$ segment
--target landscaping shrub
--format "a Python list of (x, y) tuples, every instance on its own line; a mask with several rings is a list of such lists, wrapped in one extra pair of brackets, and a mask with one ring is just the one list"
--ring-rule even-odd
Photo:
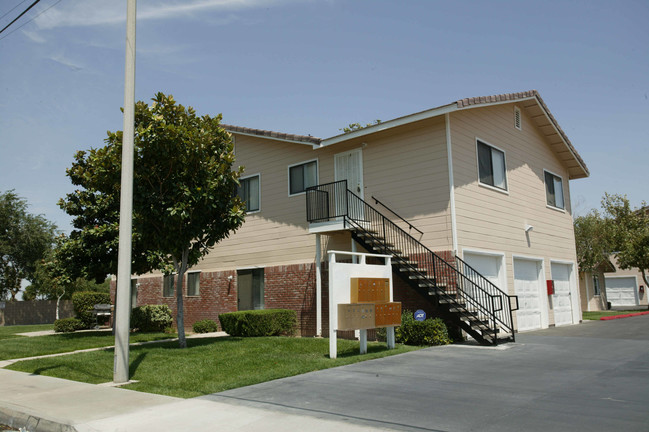
[(73, 332), (79, 330), (86, 328), (85, 327), (82, 321), (77, 318), (65, 318), (61, 319), (55, 320), (54, 325), (54, 331), (57, 332), (64, 332), (62, 333)]
[(267, 310), (259, 310), (243, 311), (220, 314), (219, 319), (223, 330), (232, 336), (252, 337), (265, 336), (294, 335), (297, 324), (297, 315), (294, 310), (276, 309), (271, 309)]
[(408, 345), (418, 345), (416, 346), (426, 345), (430, 346), (437, 345), (445, 345), (452, 342), (449, 336), (447, 326), (441, 318), (430, 318), (423, 321), (415, 321), (413, 312), (405, 310), (402, 314), (402, 321), (401, 325), (395, 329), (396, 341)]
[(131, 315), (131, 327), (143, 332), (163, 332), (167, 328), (171, 326), (173, 321), (171, 309), (166, 305), (146, 305), (133, 308)]
[(218, 332), (218, 324), (214, 320), (206, 319), (204, 320), (198, 321), (193, 324), (193, 331), (196, 333), (203, 333)]
[(84, 328), (90, 328), (94, 327), (97, 321), (95, 316), (93, 313), (95, 304), (111, 304), (109, 293), (91, 292), (77, 292), (72, 295), (73, 308), (77, 318), (83, 323)]

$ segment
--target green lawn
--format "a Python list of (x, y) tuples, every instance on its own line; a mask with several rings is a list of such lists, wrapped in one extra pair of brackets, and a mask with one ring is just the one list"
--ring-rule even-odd
[(0, 340), (11, 338), (20, 337), (22, 336), (15, 335), (18, 333), (35, 332), (35, 331), (52, 330), (54, 325), (50, 324), (42, 324), (40, 325), (27, 325), (5, 326), (0, 326)]
[[(359, 341), (338, 340), (338, 358), (334, 360), (328, 358), (328, 339), (272, 337), (247, 338), (221, 337), (219, 338), (188, 339), (188, 349), (177, 349), (177, 342), (131, 347), (130, 352), (130, 377), (140, 382), (123, 387), (128, 389), (186, 398), (198, 396), (318, 370), (411, 351), (420, 348), (400, 345), (394, 350), (387, 350), (384, 343), (368, 343), (368, 355), (358, 355)], [(91, 383), (99, 383), (112, 381), (114, 354), (112, 350), (100, 351), (18, 362), (8, 367), (10, 369)]]
[(628, 314), (632, 313), (645, 312), (645, 310), (641, 310), (619, 311), (614, 311), (608, 310), (610, 311), (602, 311), (582, 312), (583, 316), (583, 320), (598, 320), (602, 317)]
[[(77, 350), (110, 346), (114, 345), (114, 336), (111, 332), (101, 331), (91, 331), (89, 332), (59, 333), (58, 334), (33, 337), (11, 337), (0, 341), (0, 360), (29, 357), (73, 351)], [(130, 336), (130, 343), (173, 338), (176, 334), (156, 333), (132, 333)]]

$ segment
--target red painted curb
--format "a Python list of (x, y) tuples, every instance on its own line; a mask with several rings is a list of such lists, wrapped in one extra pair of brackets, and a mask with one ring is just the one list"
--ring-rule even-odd
[(643, 312), (627, 314), (610, 316), (605, 317), (601, 317), (600, 320), (611, 320), (624, 318), (637, 316), (644, 315), (648, 315), (649, 311), (645, 312)]

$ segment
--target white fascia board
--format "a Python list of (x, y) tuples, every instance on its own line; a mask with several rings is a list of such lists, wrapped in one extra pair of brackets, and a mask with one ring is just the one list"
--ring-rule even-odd
[(370, 126), (351, 132), (342, 134), (325, 139), (321, 143), (320, 147), (324, 147), (364, 136), (389, 129), (418, 121), (440, 116), (458, 109), (456, 103), (413, 114), (380, 123), (376, 125)]
[[(579, 166), (586, 175), (584, 178), (589, 176), (589, 171), (582, 164), (580, 160), (575, 153), (571, 147), (565, 139), (563, 134), (558, 130), (557, 126), (550, 116), (548, 112), (546, 111), (541, 103), (538, 103), (539, 107), (540, 107), (549, 123), (551, 124), (553, 129), (560, 138), (563, 143), (565, 147), (570, 153)], [(571, 180), (570, 176), (568, 176), (568, 180)]]
[(302, 141), (292, 140), (287, 139), (256, 134), (252, 133), (248, 133), (236, 131), (227, 131), (232, 134), (243, 135), (252, 137), (285, 142), (306, 145), (310, 146), (314, 149), (321, 147), (321, 145), (306, 142)]

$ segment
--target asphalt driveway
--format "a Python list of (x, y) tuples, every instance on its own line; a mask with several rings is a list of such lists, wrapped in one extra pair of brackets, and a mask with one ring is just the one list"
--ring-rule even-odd
[(611, 321), (597, 321), (517, 335), (517, 343), (491, 348), (458, 345), (431, 348), (405, 354), (274, 381), (202, 397), (211, 400), (340, 421), (383, 429), (420, 431), (649, 431), (649, 315)]

